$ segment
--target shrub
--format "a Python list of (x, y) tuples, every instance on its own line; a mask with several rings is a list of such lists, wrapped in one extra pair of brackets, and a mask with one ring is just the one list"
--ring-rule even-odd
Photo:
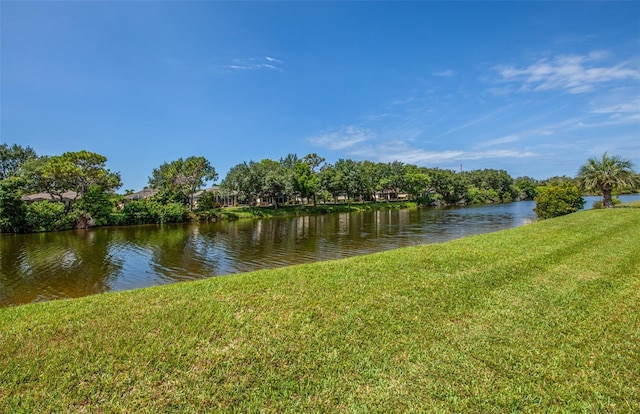
[(122, 217), (122, 224), (158, 224), (175, 223), (187, 221), (189, 211), (187, 207), (180, 203), (171, 203), (165, 204), (155, 201), (133, 201), (123, 206)]
[(88, 213), (89, 217), (93, 220), (93, 225), (97, 226), (101, 226), (114, 224), (112, 217), (115, 207), (111, 199), (112, 195), (106, 192), (99, 186), (91, 186), (84, 197), (80, 198), (74, 206), (74, 210), (80, 211), (82, 216), (87, 216), (81, 213)]
[(189, 209), (185, 205), (178, 203), (173, 203), (163, 204), (151, 202), (151, 208), (157, 223), (161, 224), (172, 223), (177, 223), (187, 221), (189, 214)]
[(19, 233), (28, 231), (28, 223), (26, 218), (27, 210), (26, 204), (22, 201), (20, 196), (15, 187), (7, 180), (2, 180), (0, 183), (0, 233)]
[(213, 192), (205, 191), (201, 196), (198, 202), (196, 211), (206, 211), (213, 210), (220, 207), (219, 203), (217, 201), (216, 196)]
[(129, 225), (136, 224), (146, 224), (155, 223), (156, 221), (149, 205), (153, 202), (139, 201), (138, 200), (125, 204), (122, 211), (121, 224)]
[(27, 206), (27, 219), (28, 225), (33, 232), (45, 232), (50, 231), (71, 229), (75, 227), (79, 219), (79, 212), (75, 211), (67, 212), (63, 203), (45, 201), (33, 202)]
[(578, 211), (583, 207), (585, 202), (579, 189), (572, 182), (568, 182), (558, 186), (539, 187), (537, 196), (534, 199), (536, 203), (535, 211), (539, 219), (546, 219), (560, 216), (572, 213)]

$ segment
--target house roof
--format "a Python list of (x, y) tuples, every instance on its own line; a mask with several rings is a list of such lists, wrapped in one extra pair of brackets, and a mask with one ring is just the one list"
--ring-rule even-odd
[(46, 201), (71, 201), (75, 200), (78, 196), (77, 192), (71, 191), (66, 192), (62, 193), (62, 200), (58, 197), (53, 197), (51, 194), (43, 192), (24, 196), (22, 198), (23, 201), (28, 201), (32, 202), (48, 200)]
[(158, 194), (159, 190), (150, 188), (146, 188), (138, 192), (126, 195), (125, 198), (131, 200), (135, 200), (146, 199)]
[(218, 186), (212, 186), (212, 187), (202, 190), (200, 190), (194, 193), (194, 198), (198, 198), (202, 196), (205, 192), (216, 192), (220, 190), (220, 187)]

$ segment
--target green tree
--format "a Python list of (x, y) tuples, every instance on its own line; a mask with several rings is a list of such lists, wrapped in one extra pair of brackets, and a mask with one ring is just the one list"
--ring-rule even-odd
[(294, 167), (296, 163), (300, 161), (297, 155), (290, 153), (292, 154), (288, 154), (285, 158), (281, 158), (280, 161), (281, 166), (285, 169), (289, 170), (293, 170)]
[(465, 180), (468, 186), (467, 195), (467, 200), (473, 203), (490, 202), (506, 202), (511, 201), (517, 196), (517, 192), (514, 186), (514, 179), (504, 170), (488, 169), (467, 171), (460, 174)]
[(319, 180), (316, 174), (313, 173), (310, 165), (302, 161), (297, 161), (293, 168), (294, 184), (294, 190), (304, 199), (314, 198), (314, 208), (316, 205), (316, 200), (315, 195), (319, 186)]
[(39, 191), (48, 193), (54, 198), (62, 199), (62, 194), (68, 191), (75, 191), (78, 196), (84, 196), (89, 188), (94, 185), (100, 186), (106, 191), (113, 191), (121, 186), (120, 175), (107, 169), (105, 165), (107, 158), (101, 155), (87, 151), (67, 152), (59, 156), (43, 157), (36, 159), (31, 159), (24, 163), (21, 169), (23, 178), (27, 181), (26, 187), (32, 191)]
[(596, 191), (602, 194), (603, 198), (602, 204), (604, 208), (611, 208), (615, 205), (612, 200), (612, 191), (625, 187), (634, 188), (638, 186), (638, 177), (634, 171), (632, 162), (617, 156), (610, 156), (605, 152), (601, 159), (591, 158), (580, 169), (578, 173), (578, 181), (582, 189), (588, 191)]
[(217, 179), (218, 175), (213, 167), (206, 158), (202, 157), (191, 156), (185, 159), (180, 158), (169, 163), (164, 163), (159, 167), (152, 171), (152, 175), (149, 179), (149, 183), (152, 188), (156, 188), (164, 193), (164, 198), (173, 200), (183, 198), (188, 201), (189, 207), (192, 211), (194, 206), (194, 194), (200, 189), (209, 181), (213, 181)]
[(83, 150), (78, 152), (67, 152), (61, 155), (62, 160), (68, 162), (73, 166), (73, 170), (76, 175), (71, 178), (72, 188), (83, 198), (91, 186), (99, 186), (105, 191), (113, 191), (121, 186), (121, 178), (119, 173), (114, 173), (106, 168), (107, 157), (89, 151)]
[(465, 198), (465, 195), (467, 187), (463, 177), (451, 170), (445, 170), (437, 168), (428, 170), (431, 186), (430, 192), (438, 194), (447, 205), (453, 205), (458, 203)]
[(573, 178), (566, 176), (562, 175), (564, 176), (554, 176), (546, 179), (539, 183), (540, 185), (545, 186), (560, 186), (564, 184), (565, 183), (569, 182), (577, 185), (575, 180)]
[(64, 204), (55, 202), (42, 201), (32, 203), (27, 206), (27, 219), (29, 227), (31, 231), (42, 232), (62, 230), (67, 230), (75, 227), (79, 219), (78, 215), (73, 212), (66, 211)]
[(407, 187), (405, 169), (405, 165), (399, 161), (394, 161), (394, 162), (386, 164), (383, 171), (383, 176), (381, 180), (381, 184), (384, 190), (388, 189), (392, 190), (397, 200), (399, 194), (406, 191)]
[(222, 193), (218, 192), (208, 191), (204, 191), (199, 198), (198, 203), (196, 210), (200, 213), (205, 215), (210, 212), (220, 207), (220, 205), (217, 200), (217, 197)]
[(254, 184), (254, 180), (252, 176), (253, 172), (252, 167), (253, 162), (249, 163), (243, 162), (232, 167), (223, 180), (220, 186), (222, 190), (232, 194), (236, 193), (237, 199), (244, 200), (251, 204), (257, 196), (257, 190), (259, 186)]
[(386, 169), (386, 164), (380, 163), (374, 163), (374, 162), (365, 160), (360, 163), (360, 180), (362, 184), (362, 194), (365, 198), (376, 201), (376, 194), (382, 191), (384, 187), (382, 181), (384, 172)]
[(526, 176), (522, 177), (515, 178), (514, 186), (518, 194), (517, 197), (521, 200), (531, 200), (535, 197), (536, 193), (536, 188), (539, 184), (539, 182), (533, 178)]
[(255, 164), (255, 168), (257, 169), (257, 175), (260, 179), (261, 189), (260, 194), (263, 196), (270, 196), (274, 203), (274, 208), (278, 209), (278, 198), (285, 195), (291, 184), (291, 177), (283, 167), (282, 163), (269, 159), (264, 159), (259, 163)]
[(62, 199), (64, 193), (74, 189), (77, 177), (81, 174), (80, 169), (67, 159), (60, 156), (52, 156), (42, 165), (36, 170), (35, 174), (37, 177), (35, 181), (39, 187), (39, 191), (48, 193), (54, 198)]
[[(99, 185), (92, 185), (86, 192), (84, 196), (74, 205), (74, 210), (80, 212), (82, 217), (88, 216), (89, 220), (95, 226), (101, 226), (113, 224), (112, 221), (112, 216), (115, 211), (115, 204), (113, 200), (114, 194), (107, 192)], [(88, 227), (91, 223), (86, 223)]]
[(416, 200), (424, 201), (424, 196), (430, 183), (429, 176), (421, 169), (414, 165), (406, 165), (405, 170), (405, 176), (406, 190), (408, 194)]
[(582, 196), (581, 192), (577, 186), (570, 182), (566, 182), (559, 186), (548, 186), (538, 187), (538, 193), (535, 198), (536, 206), (534, 209), (539, 219), (546, 219), (573, 213), (583, 208), (585, 201)]
[(322, 157), (315, 153), (311, 153), (303, 157), (302, 161), (309, 166), (311, 172), (311, 176), (307, 179), (306, 188), (313, 191), (314, 208), (317, 206), (317, 193), (320, 188), (319, 170), (324, 162), (325, 162), (325, 158)]
[(362, 180), (361, 168), (359, 163), (350, 159), (339, 159), (336, 163), (334, 167), (336, 173), (334, 177), (334, 188), (343, 193), (346, 194), (349, 207), (351, 204), (351, 200), (362, 193), (360, 192), (364, 186)]
[(20, 168), (23, 164), (29, 160), (38, 158), (35, 152), (30, 146), (23, 147), (14, 143), (11, 147), (6, 143), (0, 145), (0, 180), (5, 179), (12, 176), (17, 175)]
[(189, 197), (190, 203), (189, 207), (192, 211), (194, 207), (194, 194), (205, 185), (208, 181), (215, 181), (218, 177), (218, 175), (214, 168), (206, 158), (191, 156), (185, 160), (181, 179), (186, 189), (185, 194)]
[(26, 193), (49, 192), (44, 189), (48, 188), (44, 178), (41, 173), (43, 167), (49, 160), (49, 155), (36, 158), (30, 159), (21, 165), (18, 175), (22, 181), (21, 189)]
[(12, 177), (6, 179), (0, 180), (0, 233), (20, 233), (29, 231), (27, 216), (27, 206), (21, 198), (19, 190), (20, 181)]
[(339, 196), (343, 190), (343, 186), (337, 171), (333, 165), (326, 163), (321, 169), (319, 175), (319, 182), (320, 188), (323, 192), (328, 194), (332, 196), (335, 204), (337, 204), (338, 195)]

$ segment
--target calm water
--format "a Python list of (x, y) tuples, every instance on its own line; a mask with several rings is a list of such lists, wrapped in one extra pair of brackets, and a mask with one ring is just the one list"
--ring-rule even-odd
[[(109, 228), (78, 231), (0, 236), (0, 306), (84, 296), (103, 292), (124, 290), (321, 260), (335, 259), (412, 245), (439, 242), (518, 226), (535, 221), (532, 202), (441, 209), (397, 210), (267, 219), (251, 221)], [(623, 197), (623, 201), (640, 200), (640, 195)], [(588, 198), (588, 208), (595, 198)]]

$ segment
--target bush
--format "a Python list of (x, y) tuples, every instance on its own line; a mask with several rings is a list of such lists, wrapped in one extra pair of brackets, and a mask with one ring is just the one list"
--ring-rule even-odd
[(534, 199), (536, 203), (535, 211), (539, 219), (546, 219), (560, 216), (572, 213), (578, 211), (583, 207), (585, 202), (579, 189), (570, 181), (559, 186), (539, 187), (537, 196)]
[(183, 222), (187, 221), (189, 214), (189, 209), (185, 205), (177, 203), (172, 203), (164, 204), (156, 203), (152, 202), (152, 210), (155, 217), (157, 223), (161, 224), (172, 223), (176, 223)]
[(20, 233), (29, 231), (28, 224), (26, 217), (27, 211), (27, 206), (22, 200), (16, 188), (7, 179), (0, 181), (0, 233)]
[(83, 217), (88, 214), (95, 226), (101, 226), (115, 224), (112, 218), (112, 214), (115, 210), (115, 206), (111, 199), (111, 194), (107, 193), (99, 186), (91, 186), (84, 196), (74, 205), (74, 210), (80, 212)]
[(121, 224), (129, 225), (140, 224), (146, 224), (157, 223), (150, 205), (153, 202), (141, 201), (133, 201), (124, 205), (122, 212)]
[(187, 221), (189, 210), (185, 205), (178, 203), (173, 203), (163, 204), (156, 201), (132, 201), (124, 206), (122, 211), (121, 224), (158, 224), (175, 223)]
[(46, 232), (51, 231), (72, 229), (76, 226), (79, 219), (79, 212), (75, 211), (67, 212), (63, 203), (45, 201), (33, 202), (27, 206), (27, 220), (30, 230), (36, 232)]
[(217, 201), (216, 195), (213, 192), (205, 191), (201, 196), (198, 202), (196, 211), (200, 212), (201, 211), (207, 211), (214, 210), (220, 207), (220, 205)]

